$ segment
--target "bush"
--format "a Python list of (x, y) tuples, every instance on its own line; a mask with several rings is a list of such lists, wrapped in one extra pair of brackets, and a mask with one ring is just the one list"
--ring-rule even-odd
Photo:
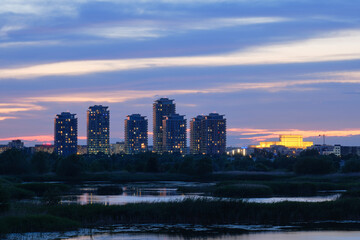
[(55, 187), (48, 190), (44, 193), (42, 198), (42, 202), (48, 205), (55, 205), (59, 203), (60, 203), (61, 199), (61, 193), (59, 189)]
[(8, 192), (0, 185), (0, 212), (3, 212), (8, 210), (10, 205), (9, 206), (10, 202), (10, 197)]
[(81, 226), (78, 222), (64, 218), (47, 215), (28, 215), (26, 216), (8, 216), (0, 218), (0, 233), (10, 233), (33, 232), (58, 231), (64, 231), (73, 230), (78, 228)]
[(234, 185), (230, 185), (220, 186), (216, 188), (213, 194), (218, 197), (236, 197), (243, 198), (262, 197), (268, 197), (272, 195), (272, 191), (270, 187), (264, 185), (256, 184), (236, 184)]
[(63, 192), (69, 190), (70, 188), (68, 185), (56, 183), (25, 183), (23, 184), (17, 184), (16, 187), (22, 189), (34, 192), (37, 196), (43, 196), (45, 192), (46, 192), (52, 189), (57, 188), (59, 192)]
[(119, 195), (123, 193), (122, 187), (121, 189), (119, 186), (111, 185), (109, 186), (99, 186), (97, 190), (97, 194), (100, 195)]
[(330, 159), (325, 157), (311, 157), (305, 156), (307, 157), (300, 157), (296, 162), (294, 166), (294, 170), (296, 174), (328, 174), (333, 172), (337, 170), (336, 169), (334, 162)]
[(345, 162), (345, 163), (343, 167), (342, 168), (342, 172), (346, 173), (353, 172), (360, 172), (360, 160), (358, 159), (351, 159), (346, 161)]

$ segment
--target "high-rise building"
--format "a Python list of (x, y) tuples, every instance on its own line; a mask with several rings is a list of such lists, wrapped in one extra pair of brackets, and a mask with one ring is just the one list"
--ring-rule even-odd
[(78, 132), (77, 130), (78, 126), (78, 122), (75, 116), (77, 114), (72, 114), (69, 112), (64, 112), (56, 116), (54, 122), (55, 126), (54, 128), (55, 132), (54, 136), (55, 154), (66, 156), (77, 153), (77, 138)]
[(107, 107), (100, 105), (90, 106), (87, 112), (87, 150), (88, 154), (95, 154), (102, 153), (108, 155), (110, 154), (109, 131), (109, 111)]
[(211, 113), (205, 117), (201, 121), (201, 154), (208, 154), (212, 155), (217, 154), (222, 154), (226, 153), (226, 120), (223, 115), (220, 115), (216, 113)]
[(202, 138), (201, 123), (204, 118), (204, 116), (200, 115), (199, 116), (192, 118), (190, 122), (190, 154), (201, 154), (201, 142)]
[(186, 119), (182, 116), (178, 114), (171, 114), (169, 115), (164, 117), (162, 125), (163, 129), (163, 152), (173, 153), (177, 153), (186, 154)]
[(125, 122), (125, 152), (128, 154), (134, 154), (142, 152), (146, 152), (148, 149), (148, 121), (145, 117), (140, 115), (141, 114), (133, 114), (126, 117)]
[(153, 149), (155, 152), (162, 153), (163, 151), (163, 121), (164, 117), (169, 115), (171, 114), (175, 114), (176, 110), (175, 102), (174, 104), (173, 101), (175, 100), (171, 100), (167, 98), (162, 98), (160, 99), (155, 101), (153, 105)]

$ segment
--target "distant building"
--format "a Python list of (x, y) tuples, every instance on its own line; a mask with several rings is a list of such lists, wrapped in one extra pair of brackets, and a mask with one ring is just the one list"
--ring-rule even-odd
[(305, 149), (309, 147), (313, 146), (313, 142), (304, 142), (303, 140), (303, 136), (299, 135), (280, 135), (279, 140), (279, 141), (260, 142), (260, 144), (255, 146), (251, 146), (251, 147), (260, 148), (269, 148), (272, 146), (283, 146), (288, 148), (299, 149)]
[(78, 145), (77, 148), (77, 154), (79, 155), (83, 155), (87, 154), (87, 145)]
[(51, 154), (53, 153), (55, 148), (54, 145), (48, 144), (43, 144), (39, 145), (35, 145), (34, 150), (34, 152), (45, 152)]
[(226, 153), (226, 120), (223, 115), (220, 115), (216, 113), (212, 113), (206, 116), (198, 116), (194, 118), (190, 121), (190, 154), (208, 154), (212, 155), (217, 154), (222, 154)]
[(0, 145), (0, 154), (8, 150), (9, 149), (8, 145)]
[(23, 149), (24, 147), (24, 143), (20, 140), (12, 140), (12, 141), (8, 143), (8, 147), (10, 148), (19, 149)]
[(163, 131), (163, 152), (173, 153), (177, 153), (186, 154), (187, 152), (186, 137), (186, 119), (182, 116), (178, 114), (171, 114), (169, 115), (164, 117), (162, 125)]
[(226, 149), (226, 154), (232, 156), (239, 155), (244, 156), (248, 155), (247, 148), (242, 148), (230, 147)]
[(67, 156), (73, 154), (77, 154), (77, 148), (78, 122), (75, 116), (77, 114), (72, 114), (68, 112), (63, 112), (55, 117), (54, 125), (55, 125), (54, 129), (55, 131), (54, 135), (54, 140), (55, 152), (59, 155)]
[(110, 153), (109, 132), (109, 111), (107, 107), (100, 105), (90, 106), (87, 112), (87, 150), (88, 154), (94, 154), (103, 153), (107, 155), (111, 154)]
[(125, 142), (116, 142), (115, 144), (111, 144), (110, 147), (110, 153), (113, 154), (121, 154), (125, 153)]
[(341, 155), (341, 156), (345, 156), (350, 154), (360, 156), (360, 146), (341, 146), (341, 151), (340, 149)]
[(172, 114), (175, 114), (176, 110), (175, 102), (174, 104), (173, 101), (175, 100), (171, 100), (167, 98), (162, 98), (160, 99), (155, 101), (153, 105), (153, 151), (158, 153), (162, 153), (164, 149), (163, 148), (163, 120), (165, 116), (168, 116)]
[(201, 129), (202, 123), (203, 118), (204, 120), (204, 116), (200, 115), (199, 116), (192, 118), (190, 122), (190, 154), (201, 154), (202, 132), (202, 127)]
[(142, 152), (146, 152), (148, 149), (148, 121), (145, 117), (140, 115), (141, 114), (133, 114), (126, 117), (125, 122), (125, 152), (128, 154), (134, 154)]

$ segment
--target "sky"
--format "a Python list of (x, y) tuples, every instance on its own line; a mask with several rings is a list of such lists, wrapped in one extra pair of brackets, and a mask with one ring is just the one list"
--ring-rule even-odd
[[(323, 144), (320, 135), (326, 135), (326, 144), (360, 145), (360, 112), (358, 108), (360, 101), (360, 1), (354, 0), (132, 0), (0, 0), (0, 145), (15, 139), (23, 139), (27, 146), (53, 142), (54, 122), (55, 115), (65, 111), (78, 114), (79, 144), (86, 144), (86, 111), (90, 105), (109, 105), (111, 143), (124, 140), (124, 120), (127, 115), (137, 113), (147, 116), (152, 130), (152, 102), (161, 97), (168, 97), (175, 100), (177, 112), (186, 116), (187, 120), (200, 114), (218, 113), (224, 114), (227, 120), (227, 145), (240, 147), (266, 140), (276, 140), (279, 134), (300, 134), (316, 144)], [(152, 145), (151, 132), (148, 143)]]

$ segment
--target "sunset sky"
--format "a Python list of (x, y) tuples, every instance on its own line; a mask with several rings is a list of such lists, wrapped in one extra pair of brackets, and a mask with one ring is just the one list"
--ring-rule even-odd
[[(79, 143), (86, 144), (86, 110), (91, 105), (109, 105), (111, 142), (121, 141), (124, 137), (124, 120), (127, 114), (139, 113), (148, 117), (150, 131), (152, 128), (152, 102), (161, 97), (176, 99), (177, 111), (189, 120), (197, 115), (215, 112), (226, 115), (228, 131), (228, 146), (243, 146), (256, 143), (261, 140), (276, 139), (279, 134), (302, 134), (308, 140), (322, 144), (321, 134), (325, 134), (328, 144), (360, 145), (360, 1), (349, 0), (83, 0), (0, 0), (0, 145), (14, 139), (22, 139), (29, 146), (40, 143), (53, 143), (54, 116), (66, 110), (77, 114), (79, 123)], [(151, 134), (148, 143), (152, 145)]]

